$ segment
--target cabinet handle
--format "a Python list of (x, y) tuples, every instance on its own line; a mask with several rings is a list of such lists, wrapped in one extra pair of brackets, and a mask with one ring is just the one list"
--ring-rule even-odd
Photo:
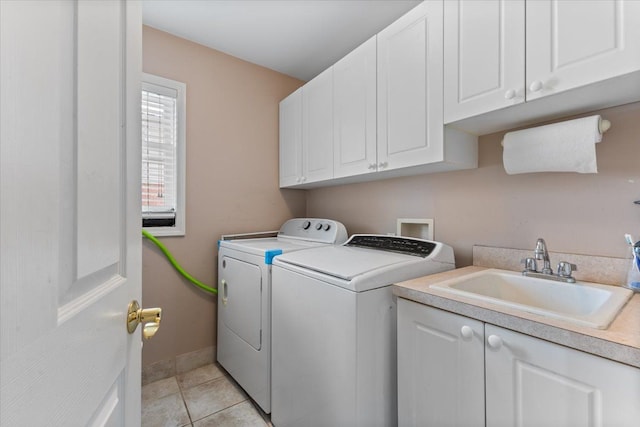
[(531, 83), (530, 87), (530, 91), (533, 92), (537, 92), (541, 90), (543, 86), (542, 82), (540, 81), (535, 81)]
[(296, 183), (300, 183), (301, 182), (301, 178), (299, 177), (296, 178)]
[(376, 164), (375, 163), (371, 163), (368, 165), (368, 169), (372, 170), (376, 168)]
[(488, 346), (491, 348), (496, 350), (502, 347), (503, 343), (502, 339), (499, 336), (495, 335), (490, 335), (487, 339)]
[(306, 181), (306, 177), (302, 176), (300, 180), (300, 182), (305, 182)]
[(388, 163), (386, 162), (380, 162), (378, 165), (379, 168), (382, 169), (387, 167)]
[(472, 328), (466, 325), (462, 327), (460, 333), (463, 339), (468, 340), (472, 338), (473, 336), (473, 332)]
[(515, 90), (511, 89), (510, 89), (506, 91), (504, 97), (506, 98), (504, 99), (510, 100), (514, 98), (515, 98), (516, 92)]

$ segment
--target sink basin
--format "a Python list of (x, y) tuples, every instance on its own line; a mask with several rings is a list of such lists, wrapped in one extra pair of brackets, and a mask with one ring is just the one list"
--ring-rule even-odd
[(441, 282), (429, 287), (450, 293), (521, 310), (540, 315), (563, 320), (579, 325), (605, 330), (633, 293), (625, 288), (585, 282), (566, 283), (545, 279), (524, 276), (520, 273), (505, 270), (489, 269)]

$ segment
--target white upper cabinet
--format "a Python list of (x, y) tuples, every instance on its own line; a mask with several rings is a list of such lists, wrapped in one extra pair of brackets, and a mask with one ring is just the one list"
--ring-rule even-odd
[(377, 163), (376, 149), (376, 37), (374, 36), (338, 62), (333, 67), (334, 97), (333, 103), (334, 125), (334, 178), (357, 175), (374, 171)]
[(279, 161), (280, 187), (288, 187), (300, 185), (311, 182), (333, 178), (333, 140), (332, 71), (330, 68), (280, 102), (279, 113)]
[(280, 187), (286, 187), (300, 184), (302, 176), (302, 89), (299, 89), (280, 102), (279, 109), (279, 179)]
[[(281, 164), (290, 168), (285, 172), (281, 171), (280, 187), (307, 188), (432, 172), (473, 168), (477, 166), (477, 137), (452, 128), (445, 128), (443, 122), (443, 1), (427, 1), (417, 6), (314, 79), (302, 87), (302, 170), (299, 175), (293, 173), (295, 162), (285, 163), (282, 158), (293, 158), (294, 154), (281, 155)], [(295, 126), (281, 123), (281, 140), (294, 132)], [(281, 141), (281, 151), (292, 143)], [(295, 119), (295, 115), (291, 113), (281, 120)], [(283, 176), (294, 178), (284, 181)]]
[(442, 1), (423, 2), (378, 34), (378, 170), (401, 168), (441, 160), (443, 155), (442, 82), (443, 29), (442, 25)]
[(483, 0), (479, 1), (457, 0), (447, 0), (444, 7), (445, 27), (444, 79), (445, 87), (444, 107), (446, 123), (523, 102), (525, 98), (524, 82), (525, 62), (524, 38), (525, 34), (525, 1), (503, 0)]
[(329, 68), (302, 87), (302, 153), (303, 175), (300, 183), (309, 183), (333, 178), (333, 69)]
[(480, 134), (640, 100), (640, 0), (446, 0), (445, 5), (445, 52), (444, 57), (445, 81), (444, 123), (454, 123), (457, 128)]
[(527, 59), (526, 66), (527, 100), (531, 100), (632, 72), (640, 69), (640, 3), (636, 0), (598, 0), (569, 1), (538, 0), (526, 2), (526, 49)]

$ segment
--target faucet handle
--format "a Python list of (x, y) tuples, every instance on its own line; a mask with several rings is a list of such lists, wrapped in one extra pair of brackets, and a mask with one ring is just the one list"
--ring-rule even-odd
[(525, 271), (534, 272), (538, 271), (537, 270), (537, 266), (536, 259), (534, 258), (529, 257), (521, 260), (522, 261), (520, 262), (525, 264)]
[(562, 261), (558, 263), (557, 272), (558, 276), (568, 278), (572, 277), (571, 276), (573, 271), (577, 271), (577, 266), (574, 264), (568, 262)]

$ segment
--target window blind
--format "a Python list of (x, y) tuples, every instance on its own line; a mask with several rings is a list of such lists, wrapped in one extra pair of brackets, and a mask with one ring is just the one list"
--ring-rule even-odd
[(150, 225), (173, 226), (175, 221), (177, 202), (177, 91), (170, 88), (162, 87), (144, 83), (142, 93), (142, 211), (143, 221)]

